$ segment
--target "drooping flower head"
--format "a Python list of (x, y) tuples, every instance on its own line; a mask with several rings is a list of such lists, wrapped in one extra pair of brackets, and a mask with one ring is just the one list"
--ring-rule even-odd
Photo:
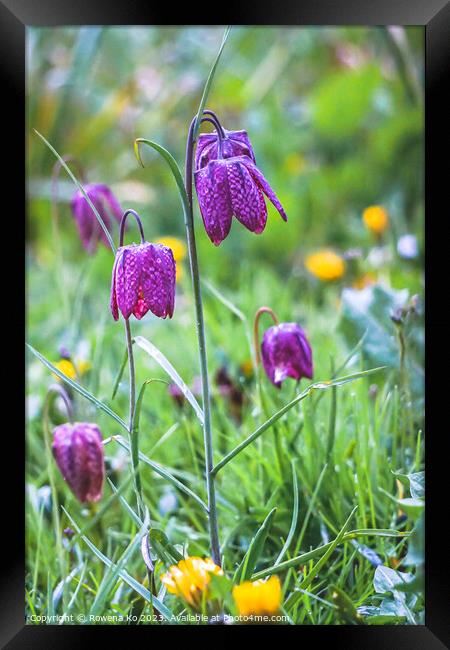
[[(92, 253), (96, 251), (99, 241), (103, 241), (104, 245), (109, 245), (107, 237), (96, 216), (81, 190), (77, 190), (71, 202), (71, 207), (78, 229), (83, 246), (87, 252)], [(106, 227), (110, 233), (112, 228), (111, 216), (120, 222), (122, 215), (122, 209), (117, 199), (109, 187), (103, 184), (88, 184), (84, 188), (90, 200), (96, 209), (105, 224)]]
[(194, 178), (200, 209), (208, 237), (215, 245), (219, 245), (229, 234), (233, 215), (248, 229), (257, 234), (262, 233), (266, 225), (267, 211), (264, 194), (273, 204), (286, 222), (287, 216), (277, 196), (255, 163), (254, 153), (245, 131), (237, 132), (225, 132), (217, 120), (203, 117), (203, 120), (212, 121), (216, 126), (216, 133), (208, 134), (209, 138), (200, 139), (196, 155)]
[[(172, 251), (168, 246), (146, 242), (139, 216), (132, 210), (127, 210), (122, 218), (120, 234), (120, 245), (117, 251), (112, 273), (112, 280), (110, 306), (114, 319), (118, 320), (120, 311), (126, 320), (133, 314), (139, 321), (149, 310), (155, 315), (162, 318), (172, 317), (174, 308), (176, 273), (176, 265)], [(141, 244), (123, 245), (123, 235), (125, 220), (128, 214), (133, 214), (138, 222), (141, 234)]]
[(232, 594), (240, 615), (243, 616), (255, 616), (274, 615), (279, 611), (281, 603), (281, 584), (278, 576), (271, 576), (267, 581), (261, 580), (257, 580), (253, 582), (247, 581), (233, 587)]
[(332, 250), (324, 249), (308, 255), (305, 261), (305, 266), (310, 273), (322, 281), (332, 281), (340, 279), (345, 274), (345, 263), (343, 258)]
[(172, 565), (167, 572), (161, 576), (161, 581), (166, 587), (168, 592), (182, 598), (189, 604), (194, 607), (199, 607), (203, 593), (207, 590), (212, 574), (217, 575), (223, 575), (222, 569), (214, 563), (211, 558), (203, 559), (195, 556), (191, 556), (182, 560), (176, 565)]
[(53, 436), (52, 452), (63, 477), (80, 502), (94, 502), (101, 499), (104, 475), (104, 457), (101, 432), (96, 424), (88, 423), (66, 423), (54, 428)]
[(312, 351), (304, 330), (296, 323), (281, 323), (271, 327), (264, 332), (261, 348), (261, 353), (264, 370), (271, 382), (279, 389), (286, 378), (290, 377), (298, 381), (303, 377), (311, 379), (313, 375)]
[(381, 235), (387, 228), (389, 224), (389, 219), (387, 211), (383, 207), (378, 205), (374, 205), (366, 208), (363, 212), (363, 220), (367, 228), (372, 232), (377, 235)]

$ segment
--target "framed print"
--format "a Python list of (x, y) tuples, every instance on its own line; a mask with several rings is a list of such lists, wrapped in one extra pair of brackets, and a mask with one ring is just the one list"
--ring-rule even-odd
[[(5, 536), (13, 547), (5, 555), (0, 639), (9, 648), (94, 642), (120, 628), (119, 634), (194, 634), (251, 634), (257, 628), (321, 640), (342, 648), (449, 648), (445, 505), (445, 383), (437, 379), (438, 365), (445, 365), (445, 237), (439, 233), (446, 214), (434, 214), (446, 171), (435, 152), (445, 152), (449, 9), (442, 1), (424, 4), (310, 3), (216, 17), (179, 14), (180, 25), (142, 5), (5, 2), (0, 3), (4, 120), (6, 224), (3, 241), (14, 262), (6, 265), (8, 290), (15, 258), (21, 191), (25, 186), (25, 440), (8, 436), (4, 456), (16, 476), (5, 480), (4, 500), (18, 522), (4, 512)], [(13, 342), (20, 287), (6, 303), (6, 347), (17, 355)], [(20, 412), (5, 401), (6, 414)], [(17, 357), (5, 369), (17, 369)]]

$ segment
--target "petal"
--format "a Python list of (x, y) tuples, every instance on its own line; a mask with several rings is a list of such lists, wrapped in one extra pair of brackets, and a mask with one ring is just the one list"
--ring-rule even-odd
[[(99, 194), (103, 199), (106, 206), (106, 210), (120, 223), (123, 213), (123, 211), (118, 200), (112, 191), (109, 187), (103, 184), (99, 184), (96, 186)], [(103, 216), (101, 212), (101, 216)]]
[(244, 165), (234, 159), (228, 159), (226, 165), (229, 190), (234, 214), (241, 223), (252, 232), (260, 232), (264, 229), (265, 223), (264, 215), (261, 215), (260, 191), (250, 174)]
[(119, 315), (117, 303), (116, 290), (116, 274), (118, 255), (116, 255), (113, 267), (112, 274), (111, 288), (110, 299), (110, 309), (114, 319), (116, 322), (119, 318)]
[(116, 298), (118, 307), (125, 319), (129, 318), (138, 299), (139, 281), (139, 261), (138, 246), (131, 246), (121, 247), (117, 252), (118, 257), (116, 271)]
[(210, 239), (215, 245), (219, 245), (227, 236), (230, 230), (233, 212), (229, 191), (227, 170), (226, 166), (227, 160), (211, 161), (205, 168), (195, 172), (194, 176), (198, 199), (201, 213), (207, 234)]
[(140, 246), (141, 281), (142, 297), (149, 309), (157, 316), (163, 318), (172, 317), (174, 308), (175, 287), (176, 279), (176, 267), (174, 258), (170, 248), (160, 244), (150, 244), (148, 243)]
[(256, 166), (247, 158), (241, 157), (240, 159), (246, 166), (253, 178), (261, 189), (266, 195), (278, 211), (282, 218), (287, 222), (287, 216), (278, 198), (267, 181), (264, 176)]
[(98, 238), (93, 236), (94, 232), (94, 224), (92, 220), (91, 215), (93, 216), (92, 210), (80, 190), (78, 189), (71, 202), (71, 207), (73, 215), (75, 219), (80, 238), (83, 246), (88, 253), (94, 253), (97, 247)]
[(195, 159), (195, 164), (194, 169), (198, 170), (204, 167), (211, 160), (217, 157), (217, 148), (214, 156), (211, 152), (214, 150), (214, 146), (217, 142), (217, 135), (213, 133), (208, 133), (206, 134), (200, 134), (197, 144), (196, 148)]

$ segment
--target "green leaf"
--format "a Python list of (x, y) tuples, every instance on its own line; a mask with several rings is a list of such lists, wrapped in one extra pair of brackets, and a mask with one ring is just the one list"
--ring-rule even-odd
[(412, 580), (413, 576), (412, 574), (404, 573), (390, 568), (384, 565), (381, 565), (376, 568), (373, 581), (373, 584), (375, 592), (384, 594), (387, 593), (394, 593), (399, 585), (408, 583)]
[(83, 195), (93, 212), (96, 218), (104, 232), (113, 253), (115, 256), (116, 249), (110, 233), (103, 220), (89, 197), (84, 188), (74, 175), (66, 163), (54, 148), (41, 133), (34, 129), (35, 133), (39, 136), (46, 145), (55, 156)]
[(118, 423), (128, 432), (128, 426), (121, 418), (104, 403), (100, 401), (86, 389), (76, 382), (69, 378), (65, 375), (40, 353), (27, 343), (28, 348), (39, 360), (65, 383), (75, 390), (77, 392), (90, 401), (99, 409), (106, 413)]
[[(192, 498), (208, 513), (208, 508), (205, 502), (189, 488), (176, 478), (170, 472), (160, 465), (152, 461), (140, 451), (139, 454), (139, 460), (148, 465), (158, 474), (164, 478), (170, 483), (183, 492)], [(112, 439), (129, 452), (131, 453), (130, 446), (121, 436), (114, 436)]]
[(299, 508), (299, 495), (298, 484), (295, 466), (295, 458), (291, 462), (293, 482), (293, 510), (291, 524), (285, 543), (276, 560), (275, 565), (279, 564), (287, 551), (288, 550), (295, 532), (297, 523)]
[(250, 578), (262, 552), (266, 540), (275, 514), (277, 509), (273, 508), (269, 513), (251, 541), (248, 549), (241, 563), (235, 573), (233, 580), (234, 583), (240, 583)]
[(156, 346), (155, 346), (142, 336), (136, 336), (134, 339), (136, 345), (142, 349), (160, 365), (171, 378), (181, 391), (194, 410), (198, 418), (202, 425), (204, 424), (204, 416), (203, 412), (194, 396), (186, 384), (181, 378), (172, 365)]
[(415, 525), (408, 542), (408, 554), (402, 563), (406, 566), (419, 566), (423, 565), (425, 558), (425, 516), (423, 510)]
[(224, 47), (231, 29), (231, 27), (227, 27), (224, 33), (220, 47), (218, 53), (211, 69), (208, 76), (203, 92), (200, 102), (197, 114), (196, 123), (194, 128), (193, 139), (195, 143), (197, 137), (201, 122), (200, 122), (209, 94), (210, 90), (217, 66), (219, 61)]
[(360, 290), (347, 288), (342, 291), (342, 314), (339, 326), (349, 345), (353, 345), (367, 332), (363, 341), (362, 348), (365, 358), (372, 364), (381, 364), (390, 367), (399, 367), (399, 352), (395, 328), (390, 318), (391, 312), (397, 308), (404, 306), (408, 298), (408, 290), (396, 291), (387, 289), (377, 285), (373, 285)]
[[(139, 594), (143, 598), (153, 605), (168, 622), (174, 621), (174, 616), (170, 609), (165, 605), (155, 596), (142, 586), (139, 582), (129, 575), (121, 565), (122, 563), (115, 564), (98, 549), (85, 535), (80, 536), (86, 544), (97, 557), (108, 567), (113, 569), (112, 575), (115, 579), (119, 577)], [(126, 551), (127, 557), (131, 556), (132, 552), (139, 546), (148, 526), (148, 522), (145, 522), (143, 526)], [(80, 532), (80, 529), (67, 511), (63, 508), (64, 511), (77, 532)]]
[(340, 386), (355, 380), (384, 369), (383, 367), (380, 367), (356, 373), (343, 377), (323, 382), (317, 382), (310, 385), (301, 393), (297, 395), (294, 399), (273, 415), (267, 420), (242, 442), (226, 455), (213, 469), (211, 473), (214, 475), (241, 452), (244, 449), (261, 435), (292, 408), (301, 401), (317, 390), (326, 390), (335, 386)]
[(410, 483), (410, 487), (411, 495), (414, 499), (425, 499), (425, 472), (420, 472), (414, 473), (407, 475), (409, 479)]
[(155, 528), (151, 528), (149, 535), (149, 539), (151, 547), (166, 566), (176, 563), (183, 559), (183, 556), (169, 540), (166, 534), (162, 530)]

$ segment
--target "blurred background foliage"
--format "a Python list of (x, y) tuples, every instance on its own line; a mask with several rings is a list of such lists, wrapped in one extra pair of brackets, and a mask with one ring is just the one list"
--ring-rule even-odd
[[(372, 203), (384, 205), (390, 211), (393, 233), (397, 236), (412, 229), (420, 231), (423, 208), (423, 103), (422, 98), (423, 28), (234, 28), (231, 32), (208, 103), (229, 129), (247, 128), (257, 152), (257, 162), (281, 198), (291, 222), (287, 229), (272, 208), (265, 237), (243, 236), (236, 224), (223, 247), (230, 262), (213, 271), (232, 284), (234, 264), (246, 256), (256, 255), (285, 270), (300, 266), (305, 253), (316, 246), (352, 247), (367, 243), (367, 234), (361, 221), (362, 210)], [(33, 251), (39, 256), (51, 256), (50, 215), (50, 177), (54, 159), (30, 129), (37, 128), (61, 154), (71, 153), (81, 161), (89, 181), (111, 184), (123, 206), (138, 209), (146, 220), (148, 238), (170, 234), (183, 236), (184, 227), (177, 194), (167, 168), (157, 156), (146, 154), (147, 170), (140, 170), (131, 147), (135, 136), (159, 140), (182, 164), (188, 124), (197, 107), (201, 91), (223, 30), (219, 28), (89, 28), (75, 29), (28, 29), (28, 150), (30, 209), (28, 224)], [(63, 173), (59, 196), (67, 202), (73, 194), (73, 183)], [(71, 238), (70, 257), (84, 256), (75, 236)], [(205, 235), (198, 238), (202, 256), (212, 250)], [(62, 221), (63, 230), (72, 235), (74, 226), (70, 217)]]

